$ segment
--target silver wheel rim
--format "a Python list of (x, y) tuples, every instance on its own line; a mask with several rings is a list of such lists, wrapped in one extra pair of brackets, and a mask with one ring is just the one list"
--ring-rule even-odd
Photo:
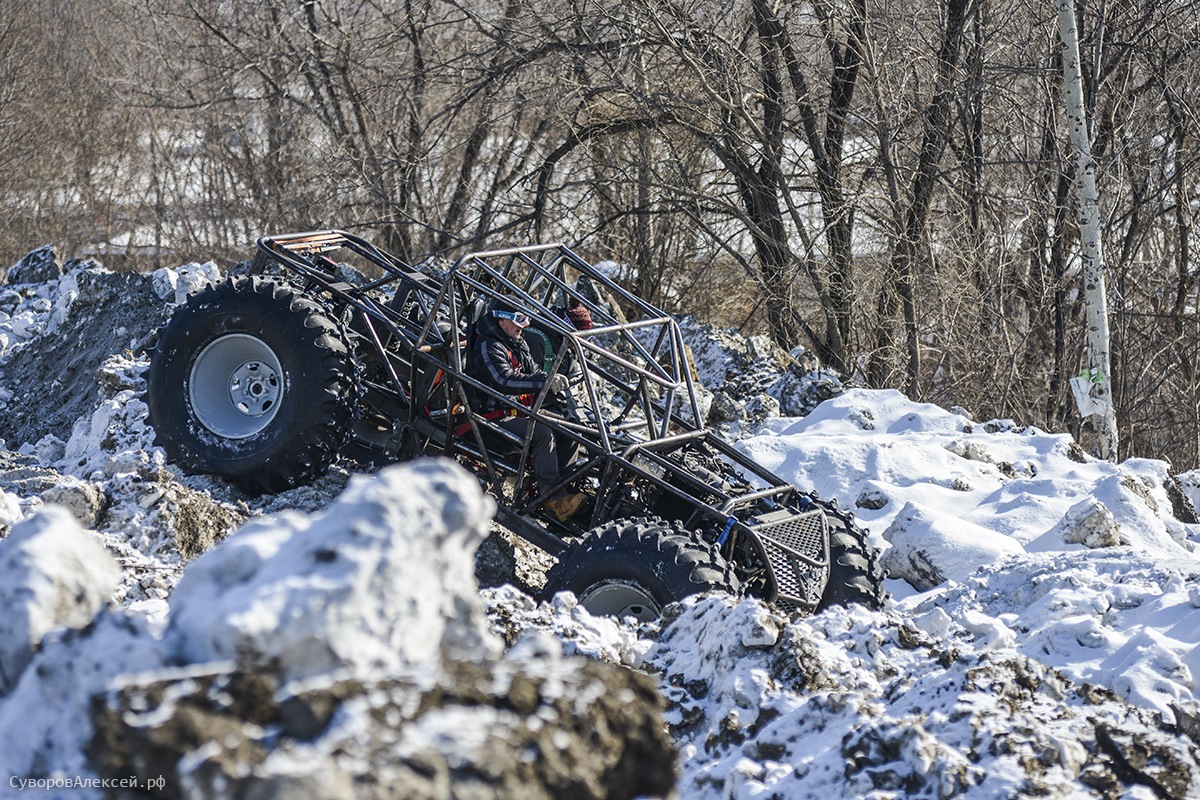
[(209, 343), (196, 358), (189, 375), (189, 396), (193, 412), (202, 425), (214, 434), (229, 439), (243, 439), (259, 433), (269, 425), (278, 411), (284, 394), (284, 377), (280, 362), (271, 348), (259, 338), (246, 334), (228, 334)]
[(632, 617), (641, 622), (654, 621), (660, 617), (662, 609), (658, 602), (643, 588), (634, 583), (614, 580), (593, 587), (579, 597), (579, 601), (589, 613), (598, 616), (611, 616), (620, 619)]

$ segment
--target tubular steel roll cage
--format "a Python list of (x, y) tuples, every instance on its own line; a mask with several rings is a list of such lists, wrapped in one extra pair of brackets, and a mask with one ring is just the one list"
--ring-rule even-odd
[[(356, 439), (388, 461), (419, 455), (428, 441), (471, 467), (494, 489), (500, 522), (556, 557), (570, 548), (562, 535), (579, 535), (618, 516), (630, 476), (654, 486), (693, 510), (679, 521), (717, 543), (728, 561), (741, 569), (754, 594), (799, 610), (814, 610), (825, 585), (813, 586), (812, 576), (829, 576), (828, 534), (817, 551), (804, 552), (771, 532), (803, 518), (826, 532), (826, 520), (815, 495), (803, 494), (704, 428), (679, 326), (673, 318), (621, 287), (564, 245), (550, 244), (475, 253), (457, 259), (441, 281), (415, 269), (357, 236), (336, 230), (261, 237), (255, 267), (270, 259), (327, 294), (356, 338), (359, 351), (379, 365), (363, 375), (365, 419), (356, 424)], [(529, 408), (468, 376), (465, 363), (468, 316), (498, 297), (531, 315), (534, 326), (563, 340), (548, 374), (560, 373), (572, 358), (585, 368), (577, 378), (588, 406), (573, 419), (549, 411), (545, 388)], [(523, 487), (532, 436), (519, 437), (472, 409), (472, 401), (487, 396), (512, 414), (530, 417), (580, 446), (580, 461), (558, 485), (540, 488), (533, 498), (514, 490), (510, 501), (500, 489), (506, 477)], [(590, 475), (600, 479), (596, 502), (587, 524), (536, 521), (530, 516), (564, 485)], [(568, 269), (596, 283), (642, 318), (623, 322), (568, 280)], [(683, 460), (688, 446), (717, 456), (730, 466), (720, 486), (693, 474)], [(344, 280), (328, 251), (350, 251), (380, 270), (382, 276), (357, 284)], [(591, 312), (594, 328), (578, 332), (550, 309), (556, 297), (577, 299)], [(626, 403), (611, 421), (604, 419), (599, 383), (608, 383)], [(782, 582), (795, 591), (782, 591), (776, 575), (781, 569), (796, 577)], [(520, 456), (510, 462), (495, 456), (520, 447)], [(739, 473), (765, 485), (756, 490)]]

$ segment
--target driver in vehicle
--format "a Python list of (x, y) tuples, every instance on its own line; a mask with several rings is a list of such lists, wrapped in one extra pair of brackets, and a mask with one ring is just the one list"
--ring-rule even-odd
[[(545, 385), (549, 393), (556, 394), (567, 389), (568, 377), (560, 373), (548, 377), (535, 360), (522, 334), (532, 321), (528, 315), (510, 306), (499, 305), (478, 320), (473, 346), (467, 358), (468, 370), (472, 376), (501, 393), (514, 396), (519, 404), (530, 406)], [(577, 446), (568, 439), (557, 437), (547, 425), (536, 425), (529, 417), (511, 414), (495, 421), (523, 440), (532, 432), (531, 449), (533, 474), (542, 487), (557, 485), (562, 479), (567, 466), (577, 454)], [(545, 502), (544, 506), (560, 521), (565, 521), (579, 511), (588, 497), (581, 493), (569, 491)], [(499, 401), (485, 397), (482, 414), (502, 408)]]

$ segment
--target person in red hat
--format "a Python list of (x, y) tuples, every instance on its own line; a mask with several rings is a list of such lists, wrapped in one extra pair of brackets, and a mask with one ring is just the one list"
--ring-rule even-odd
[(577, 330), (582, 331), (590, 330), (593, 326), (592, 318), (589, 310), (582, 303), (578, 298), (572, 297), (568, 301), (568, 306), (562, 314), (563, 318)]

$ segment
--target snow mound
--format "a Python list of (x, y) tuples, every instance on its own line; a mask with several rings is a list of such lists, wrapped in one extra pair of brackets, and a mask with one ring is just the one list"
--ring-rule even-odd
[[(859, 521), (872, 533), (875, 544), (885, 550), (890, 542), (898, 551), (887, 559), (920, 591), (947, 579), (962, 580), (976, 566), (992, 563), (1002, 553), (1077, 551), (1116, 542), (1159, 557), (1192, 559), (1200, 528), (1177, 519), (1172, 494), (1179, 494), (1165, 462), (1132, 458), (1118, 465), (1089, 458), (1068, 435), (1047, 433), (1034, 428), (1017, 429), (1009, 420), (979, 423), (936, 406), (914, 402), (897, 392), (854, 389), (828, 401), (802, 420), (783, 418), (770, 421), (760, 434), (742, 441), (740, 446), (752, 457), (790, 482), (857, 509)], [(937, 569), (917, 569), (912, 562), (915, 552)], [(962, 550), (970, 543), (979, 550), (974, 556)], [(892, 590), (904, 593), (893, 581)]]
[(0, 438), (10, 440), (13, 446), (36, 443), (49, 434), (64, 439), (76, 420), (93, 410), (97, 395), (96, 370), (109, 356), (137, 347), (167, 318), (171, 307), (155, 295), (149, 277), (135, 273), (113, 273), (93, 261), (67, 263), (65, 274), (55, 280), (0, 288), (0, 412)]
[(1175, 722), (1181, 710), (1194, 709), (1197, 703), (1195, 675), (1200, 675), (1200, 653), (1197, 649), (1195, 631), (1200, 629), (1200, 568), (1191, 560), (1166, 561), (1149, 557), (1122, 547), (1090, 551), (1033, 555), (1018, 561), (983, 569), (967, 583), (907, 601), (918, 615), (938, 608), (958, 617), (969, 611), (1008, 631), (1020, 653), (1057, 669), (1079, 683), (1101, 684), (1138, 706), (1155, 710)]
[(120, 580), (117, 565), (65, 509), (48, 506), (16, 526), (0, 547), (6, 607), (0, 658), (5, 695), (0, 697), (0, 767), (16, 781), (68, 786), (72, 797), (99, 798), (102, 792), (59, 783), (66, 776), (140, 779), (158, 797), (320, 796), (327, 799), (443, 796), (626, 797), (667, 794), (677, 778), (672, 743), (662, 725), (663, 700), (647, 676), (565, 654), (557, 641), (531, 632), (502, 656), (502, 639), (488, 630), (473, 574), (473, 553), (486, 532), (493, 506), (470, 475), (450, 461), (423, 460), (354, 479), (333, 506), (309, 516), (293, 512), (253, 521), (183, 569), (165, 627), (144, 614), (107, 605)]
[[(96, 531), (125, 572), (116, 600), (161, 612), (160, 604), (179, 575), (181, 563), (208, 548), (244, 519), (250, 509), (205, 478), (186, 486), (167, 467), (162, 449), (155, 446), (142, 397), (148, 356), (133, 351), (169, 312), (169, 307), (152, 292), (152, 278), (130, 273), (110, 273), (95, 262), (70, 262), (64, 275), (0, 289), (0, 334), (8, 343), (0, 352), (0, 406), (0, 435), (10, 436), (20, 452), (0, 451), (0, 533), (48, 503), (66, 506), (81, 524)], [(17, 337), (11, 321), (24, 319)], [(184, 281), (176, 286), (190, 287), (197, 283)]]
[(981, 566), (991, 564), (1007, 556), (1024, 552), (1023, 548), (1011, 538), (972, 523), (933, 513), (909, 502), (883, 533), (883, 538), (892, 545), (884, 554), (882, 565), (891, 578), (902, 578), (915, 588), (924, 591), (951, 580), (961, 583)]
[(494, 506), (465, 471), (444, 461), (418, 461), (404, 468), (388, 468), (371, 477), (355, 477), (341, 497), (321, 515), (309, 518), (291, 514), (249, 525), (194, 561), (173, 592), (166, 644), (177, 659), (190, 663), (236, 659), (242, 666), (278, 665), (286, 679), (297, 679), (345, 668), (355, 674), (396, 670), (436, 659), (441, 655), (485, 657), (496, 654), (497, 644), (482, 627), (482, 606), (475, 596), (473, 553), (484, 538)]

